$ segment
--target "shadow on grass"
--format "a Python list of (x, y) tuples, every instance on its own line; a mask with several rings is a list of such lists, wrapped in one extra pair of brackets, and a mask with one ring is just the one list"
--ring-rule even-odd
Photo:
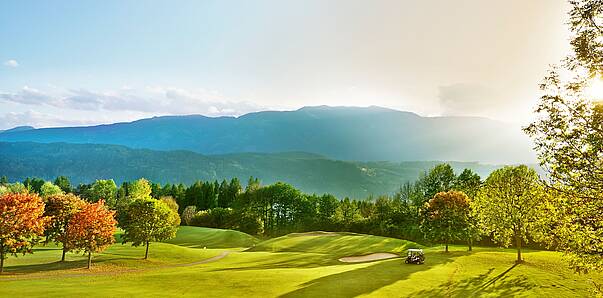
[(483, 293), (487, 293), (497, 297), (510, 297), (518, 295), (527, 291), (536, 286), (530, 283), (520, 276), (510, 277), (506, 275), (519, 264), (515, 264), (503, 272), (493, 277), (491, 275), (495, 268), (489, 268), (486, 272), (470, 278), (458, 281), (451, 281), (440, 286), (429, 290), (425, 290), (413, 293), (412, 296), (421, 297), (478, 297)]
[(456, 257), (463, 255), (465, 253), (455, 253), (451, 254), (439, 254), (431, 258), (423, 265), (412, 265), (404, 264), (404, 260), (398, 259), (380, 261), (372, 265), (339, 273), (326, 276), (301, 284), (299, 289), (280, 296), (285, 298), (300, 297), (351, 297), (370, 293), (381, 288), (392, 284), (398, 281), (406, 279), (414, 273), (428, 270), (434, 267), (450, 262)]
[(39, 264), (18, 265), (10, 266), (5, 267), (5, 273), (10, 274), (23, 274), (40, 272), (45, 271), (67, 270), (71, 269), (84, 268), (87, 266), (87, 260), (77, 260), (75, 261), (58, 261), (49, 263)]

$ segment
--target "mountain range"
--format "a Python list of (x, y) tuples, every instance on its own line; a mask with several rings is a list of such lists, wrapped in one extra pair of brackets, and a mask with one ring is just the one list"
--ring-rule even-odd
[(330, 159), (350, 161), (420, 161), (441, 160), (474, 161), (489, 163), (522, 163), (535, 161), (530, 140), (517, 126), (484, 118), (472, 117), (423, 117), (413, 113), (377, 107), (336, 107), (319, 106), (302, 108), (294, 111), (266, 111), (247, 114), (239, 117), (208, 117), (199, 115), (154, 117), (131, 122), (82, 127), (68, 127), (33, 129), (29, 127), (22, 127), (0, 132), (0, 142), (29, 142), (48, 143), (59, 142), (85, 144), (115, 144), (137, 149), (168, 150), (186, 150), (207, 155), (246, 153), (308, 152)]

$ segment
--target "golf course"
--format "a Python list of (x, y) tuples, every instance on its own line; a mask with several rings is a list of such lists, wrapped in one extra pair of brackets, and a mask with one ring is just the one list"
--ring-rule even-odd
[[(181, 226), (175, 238), (165, 243), (151, 243), (148, 260), (143, 260), (144, 248), (120, 244), (120, 231), (116, 236), (117, 242), (102, 253), (94, 255), (92, 269), (86, 269), (86, 256), (68, 252), (66, 262), (60, 262), (61, 248), (53, 245), (36, 247), (33, 254), (6, 259), (5, 275), (0, 276), (0, 297), (46, 296), (50, 297), (113, 296), (153, 296), (160, 292), (165, 296), (191, 296), (218, 297), (246, 295), (253, 297), (344, 297), (359, 296), (382, 297), (496, 297), (505, 296), (540, 297), (584, 297), (592, 295), (592, 280), (602, 282), (603, 276), (594, 274), (579, 275), (570, 270), (557, 252), (525, 250), (525, 263), (515, 265), (515, 250), (489, 247), (476, 247), (470, 253), (465, 246), (452, 246), (447, 254), (442, 247), (425, 247), (413, 242), (391, 238), (350, 233), (313, 232), (291, 234), (262, 241), (239, 231)], [(424, 248), (426, 260), (424, 265), (404, 264), (404, 257), (351, 263), (341, 262), (339, 258), (388, 253), (403, 255), (408, 248)]]

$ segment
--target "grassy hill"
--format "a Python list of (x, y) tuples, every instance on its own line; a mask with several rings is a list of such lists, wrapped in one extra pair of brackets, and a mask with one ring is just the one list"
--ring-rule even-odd
[(587, 297), (592, 296), (590, 279), (603, 283), (601, 274), (576, 275), (562, 262), (560, 254), (555, 252), (527, 250), (525, 256), (526, 264), (514, 265), (515, 252), (511, 249), (483, 248), (478, 247), (472, 252), (467, 252), (464, 246), (452, 246), (450, 253), (444, 253), (442, 247), (426, 248), (426, 263), (422, 265), (405, 265), (402, 259), (392, 259), (363, 263), (350, 264), (337, 261), (339, 255), (390, 251), (399, 252), (415, 244), (403, 240), (354, 234), (334, 234), (316, 233), (294, 234), (265, 241), (246, 251), (235, 248), (258, 241), (247, 235), (223, 230), (183, 227), (171, 244), (152, 243), (149, 261), (142, 260), (143, 249), (117, 244), (94, 258), (93, 270), (80, 269), (85, 266), (85, 256), (69, 254), (67, 263), (57, 263), (61, 253), (57, 247), (43, 247), (35, 250), (35, 254), (7, 260), (9, 274), (0, 276), (0, 296), (7, 297), (45, 296), (50, 297), (163, 296), (167, 297), (198, 296), (211, 297), (244, 296), (261, 297), (352, 297), (361, 295), (371, 297)]
[[(280, 181), (287, 182), (307, 193), (330, 193), (339, 197), (364, 198), (371, 194), (376, 195), (394, 193), (405, 181), (414, 181), (421, 172), (434, 166), (437, 162), (405, 162), (401, 163), (381, 162), (355, 162), (332, 160), (316, 154), (297, 152), (267, 154), (263, 153), (246, 153), (208, 156), (188, 151), (157, 151), (142, 149), (136, 149), (115, 145), (53, 143), (47, 144), (24, 142), (10, 143), (0, 142), (0, 175), (6, 175), (12, 181), (21, 181), (27, 177), (37, 177), (52, 180), (61, 175), (69, 177), (73, 184), (93, 182), (98, 179), (114, 179), (118, 184), (124, 181), (130, 181), (143, 177), (159, 183), (180, 183), (191, 184), (197, 180), (219, 180), (237, 177), (244, 182), (251, 176), (258, 177), (265, 185)], [(474, 163), (450, 162), (459, 173), (463, 168), (471, 168), (484, 177), (499, 166)]]
[(335, 258), (367, 254), (377, 252), (404, 253), (406, 249), (413, 248), (421, 248), (422, 246), (413, 242), (399, 239), (369, 235), (350, 233), (310, 232), (312, 233), (295, 233), (272, 239), (262, 242), (246, 251), (288, 252), (313, 253), (325, 254)]

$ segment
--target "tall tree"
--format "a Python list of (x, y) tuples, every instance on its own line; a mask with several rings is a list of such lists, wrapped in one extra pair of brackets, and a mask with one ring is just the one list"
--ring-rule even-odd
[(435, 196), (438, 192), (446, 192), (452, 189), (454, 185), (456, 178), (453, 168), (449, 164), (443, 163), (445, 164), (439, 164), (434, 167), (427, 172), (422, 175), (417, 182), (417, 185), (423, 194), (423, 199), (420, 205), (426, 202)]
[(47, 241), (53, 241), (63, 244), (61, 261), (65, 261), (65, 257), (68, 247), (66, 244), (68, 240), (66, 235), (69, 222), (75, 213), (79, 212), (86, 202), (72, 194), (62, 194), (51, 196), (46, 199), (46, 203), (44, 215), (52, 219), (46, 230)]
[(149, 246), (150, 242), (162, 241), (175, 237), (178, 227), (180, 223), (180, 219), (176, 211), (172, 210), (167, 204), (159, 200), (147, 198), (138, 198), (131, 203), (128, 207), (124, 224), (123, 223), (124, 233), (122, 239), (123, 243), (132, 242), (132, 246), (138, 246), (142, 244), (146, 246), (144, 259), (148, 259)]
[(8, 193), (0, 196), (0, 275), (3, 271), (4, 267), (4, 260), (10, 255), (32, 253), (32, 248), (35, 244), (39, 243), (44, 233), (45, 226), (50, 219), (44, 216), (44, 204), (39, 196), (35, 194), (21, 193)]
[(509, 166), (496, 170), (489, 175), (474, 202), (474, 210), (478, 219), (488, 232), (492, 232), (495, 240), (503, 245), (508, 246), (514, 242), (517, 250), (517, 263), (522, 262), (521, 250), (523, 242), (527, 242), (529, 236), (533, 233), (534, 223), (540, 218), (547, 215), (540, 212), (540, 206), (543, 202), (541, 194), (541, 187), (539, 183), (539, 178), (536, 172), (524, 165), (516, 166)]
[(104, 200), (107, 206), (111, 208), (115, 208), (116, 206), (117, 191), (117, 187), (113, 179), (107, 180), (96, 180), (92, 185), (89, 191), (89, 200), (92, 202), (96, 202), (100, 200)]
[(115, 211), (109, 210), (102, 200), (95, 203), (91, 203), (83, 204), (79, 212), (77, 212), (70, 218), (65, 235), (66, 240), (65, 244), (68, 250), (81, 251), (88, 254), (87, 269), (91, 268), (92, 253), (101, 252), (115, 241), (114, 236), (116, 229)]
[(55, 179), (54, 184), (58, 186), (62, 191), (66, 193), (70, 193), (74, 191), (73, 190), (70, 180), (65, 176), (60, 176)]
[(448, 252), (448, 246), (452, 241), (460, 239), (466, 235), (465, 231), (468, 226), (468, 220), (470, 212), (470, 199), (463, 192), (455, 191), (437, 193), (433, 198), (429, 200), (425, 207), (426, 219), (423, 224), (424, 229), (427, 234), (428, 238), (445, 244), (445, 251)]
[(553, 67), (541, 85), (543, 95), (535, 111), (539, 118), (524, 130), (534, 139), (540, 163), (549, 173), (548, 192), (559, 193), (553, 201), (558, 211), (563, 212), (557, 217), (558, 222), (553, 225), (551, 243), (558, 249), (564, 251), (569, 258), (570, 263), (576, 270), (585, 272), (595, 269), (603, 272), (603, 181), (603, 95), (590, 92), (590, 85), (603, 80), (603, 2), (596, 0), (571, 0), (568, 23), (572, 32), (570, 43), (574, 52), (567, 56), (559, 66)]
[[(470, 169), (465, 169), (462, 173), (457, 176), (453, 188), (456, 190), (461, 191), (467, 195), (472, 202), (474, 200), (481, 187), (482, 182), (481, 177)], [(479, 226), (477, 218), (474, 216), (475, 212), (470, 212), (468, 219), (468, 225), (465, 230), (469, 249), (469, 251), (472, 251), (473, 243), (481, 238), (482, 231)]]

